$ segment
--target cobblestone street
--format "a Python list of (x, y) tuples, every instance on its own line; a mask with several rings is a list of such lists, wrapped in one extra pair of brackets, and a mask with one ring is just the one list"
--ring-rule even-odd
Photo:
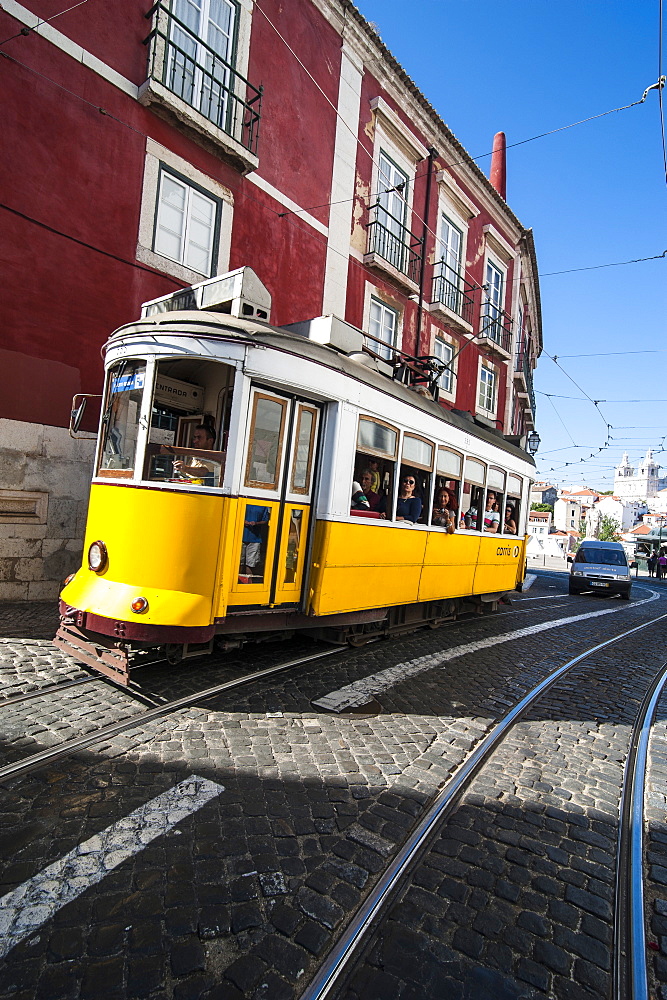
[[(4, 814), (2, 895), (37, 878), (42, 906), (51, 888), (43, 871), (98, 834), (127, 853), (81, 891), (17, 941), (1, 964), (0, 995), (19, 998), (88, 997), (297, 999), (329, 947), (432, 798), (494, 721), (554, 668), (604, 640), (666, 612), (660, 585), (638, 580), (631, 603), (588, 596), (568, 597), (564, 574), (541, 573), (529, 593), (514, 596), (498, 613), (332, 655), (137, 727), (62, 762), (5, 782), (0, 791)], [(662, 621), (576, 667), (515, 730), (438, 838), (344, 995), (351, 997), (590, 997), (606, 995), (609, 973), (609, 926), (619, 790), (630, 723), (648, 680), (663, 661), (667, 623)], [(318, 650), (300, 640), (174, 667), (163, 664), (141, 669), (131, 693), (99, 681), (1, 707), (2, 765), (75, 735), (242, 673)], [(56, 624), (52, 606), (0, 606), (0, 675), (3, 698), (87, 674), (49, 643)], [(654, 732), (649, 802), (652, 939), (659, 978), (667, 980), (667, 836), (665, 832), (665, 699)], [(131, 853), (122, 836), (126, 817), (196, 776), (206, 784), (208, 799)], [(327, 712), (317, 706), (329, 699), (343, 708)]]

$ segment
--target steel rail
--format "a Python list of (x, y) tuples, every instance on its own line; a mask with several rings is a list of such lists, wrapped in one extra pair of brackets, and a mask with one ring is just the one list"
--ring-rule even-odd
[(96, 681), (104, 680), (101, 676), (88, 676), (83, 678), (66, 681), (44, 686), (39, 688), (0, 700), (0, 710), (6, 706), (37, 698), (44, 695), (54, 693), (76, 686)]
[(188, 707), (227, 691), (279, 673), (294, 667), (341, 652), (340, 646), (334, 648), (281, 663), (222, 683), (183, 697), (85, 734), (0, 768), (0, 781), (7, 781), (38, 769), (57, 760), (67, 757), (96, 743), (103, 742), (120, 733), (140, 726), (182, 708)]
[(633, 727), (621, 794), (614, 915), (614, 982), (613, 995), (616, 1000), (648, 1000), (648, 986), (643, 881), (643, 853), (644, 789), (650, 732), (658, 703), (667, 680), (667, 661), (655, 675), (638, 710)]
[[(233, 687), (243, 685), (261, 677), (315, 658), (331, 655), (335, 652), (342, 652), (346, 647), (337, 646), (329, 650), (304, 658), (293, 660), (285, 665), (278, 665), (208, 689), (199, 694), (184, 697), (178, 701), (155, 706), (154, 716), (147, 712), (123, 722), (116, 723), (59, 745), (63, 750), (63, 756), (67, 755), (65, 748), (70, 747), (69, 753), (73, 753), (90, 745), (89, 738), (102, 739), (106, 736), (114, 735), (123, 730), (115, 727), (122, 726), (134, 727), (143, 719), (147, 720), (165, 712), (194, 703), (191, 699), (195, 698), (200, 700)], [(58, 758), (59, 750), (58, 746), (31, 756), (0, 769), (0, 782), (20, 775)], [(96, 681), (110, 682), (108, 678), (100, 675), (50, 685), (31, 692), (0, 700), (0, 710), (7, 705), (18, 703), (75, 686)], [(443, 624), (439, 628), (444, 629), (492, 619), (490, 615), (489, 619), (476, 617)], [(121, 689), (126, 693), (147, 704), (156, 704), (131, 687)], [(537, 609), (517, 609), (499, 613), (494, 617), (531, 612), (535, 610), (543, 611), (550, 610), (550, 606)], [(152, 662), (143, 666), (153, 666)], [(560, 607), (566, 605), (554, 605)]]
[(422, 854), (439, 831), (439, 824), (447, 818), (468, 786), (508, 732), (544, 693), (572, 668), (598, 651), (667, 618), (664, 614), (600, 643), (555, 669), (526, 695), (500, 720), (462, 764), (437, 795), (433, 803), (359, 908), (330, 951), (313, 979), (300, 996), (300, 1000), (324, 1000), (331, 997), (339, 979), (393, 900), (410, 867)]

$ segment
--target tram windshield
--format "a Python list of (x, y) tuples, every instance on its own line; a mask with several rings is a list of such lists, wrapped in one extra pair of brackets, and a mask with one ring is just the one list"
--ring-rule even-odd
[(98, 475), (119, 478), (132, 478), (134, 470), (141, 404), (145, 379), (145, 363), (141, 361), (121, 361), (111, 369), (108, 381), (106, 403), (102, 418), (102, 441)]
[(157, 362), (152, 397), (143, 404), (150, 413), (146, 446), (142, 457), (139, 452), (143, 392), (152, 392), (146, 377), (146, 362), (142, 360), (124, 360), (115, 364), (108, 373), (105, 407), (102, 418), (100, 456), (97, 475), (104, 478), (141, 479), (157, 483), (171, 483), (198, 488), (221, 486), (224, 472), (234, 376), (234, 367), (206, 359), (181, 357)]
[(234, 369), (227, 365), (203, 359), (179, 358), (159, 362), (157, 367), (144, 469), (144, 479), (155, 482), (168, 482), (197, 487), (221, 485), (224, 472), (233, 384)]

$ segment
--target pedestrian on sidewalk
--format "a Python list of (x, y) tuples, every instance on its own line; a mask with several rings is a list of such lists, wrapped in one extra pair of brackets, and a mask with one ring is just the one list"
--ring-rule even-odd
[(658, 558), (658, 564), (657, 568), (658, 576), (661, 579), (667, 576), (667, 556), (665, 555), (663, 550)]
[(647, 559), (647, 567), (650, 578), (654, 577), (656, 571), (656, 567), (657, 557), (655, 551), (652, 551)]

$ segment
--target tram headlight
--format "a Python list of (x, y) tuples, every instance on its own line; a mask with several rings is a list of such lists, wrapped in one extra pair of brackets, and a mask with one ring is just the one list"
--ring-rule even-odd
[(146, 598), (141, 596), (134, 599), (131, 603), (131, 608), (134, 613), (140, 614), (145, 612), (149, 609), (149, 604)]
[(98, 573), (102, 573), (108, 564), (108, 552), (105, 544), (102, 540), (97, 540), (90, 545), (88, 552), (88, 564), (91, 571)]

